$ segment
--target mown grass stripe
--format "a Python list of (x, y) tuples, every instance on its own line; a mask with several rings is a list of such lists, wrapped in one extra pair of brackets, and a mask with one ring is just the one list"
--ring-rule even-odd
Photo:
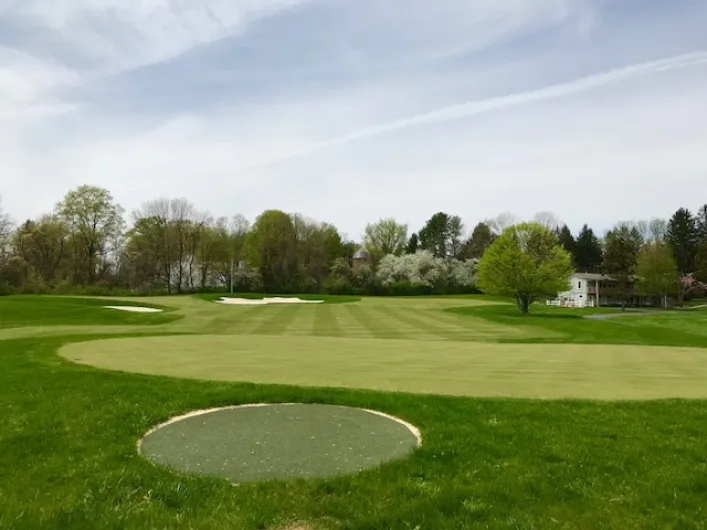
[(251, 332), (254, 334), (280, 335), (286, 332), (289, 326), (296, 318), (301, 307), (289, 305), (281, 308), (276, 308), (262, 307), (263, 311), (272, 311), (270, 317), (265, 320), (256, 328)]
[(399, 330), (405, 339), (430, 340), (439, 340), (440, 336), (438, 334), (432, 333), (416, 324), (412, 324), (401, 320), (397, 317), (398, 313), (405, 310), (397, 307), (386, 311), (379, 307), (371, 308), (376, 314), (376, 320), (383, 322), (392, 329)]
[[(433, 320), (447, 326), (453, 327), (461, 331), (468, 332), (469, 329), (473, 329), (476, 335), (485, 333), (498, 335), (501, 329), (506, 330), (509, 326), (501, 326), (479, 318), (469, 317), (464, 317), (454, 314), (445, 314), (440, 311), (428, 310), (424, 311), (425, 319)], [(421, 312), (416, 310), (416, 314), (421, 314)]]
[[(338, 319), (331, 305), (324, 304), (315, 308), (315, 314), (313, 335), (318, 336), (328, 336), (339, 337), (343, 335), (342, 327), (339, 324)], [(341, 313), (341, 311), (337, 309), (336, 313)]]
[(203, 325), (196, 326), (196, 331), (204, 332), (227, 333), (247, 334), (252, 333), (266, 322), (270, 320), (272, 315), (261, 307), (230, 307), (225, 309), (228, 313), (217, 316), (208, 316), (211, 318), (206, 319)]
[(500, 324), (476, 317), (464, 316), (454, 313), (444, 313), (433, 310), (418, 311), (411, 308), (405, 308), (408, 312), (415, 311), (414, 317), (420, 317), (437, 322), (451, 329), (453, 340), (471, 341), (486, 340), (497, 340), (501, 342), (509, 340), (550, 336), (554, 335), (553, 333), (541, 328), (528, 326), (519, 327), (506, 324)]
[(393, 339), (400, 339), (406, 337), (400, 330), (392, 328), (380, 319), (375, 317), (375, 314), (368, 309), (364, 309), (360, 306), (354, 305), (346, 305), (345, 308), (349, 315), (357, 325), (349, 327), (348, 329), (344, 328), (344, 332), (346, 336), (359, 337), (362, 335), (356, 332), (362, 328), (367, 336), (376, 338)]
[(435, 337), (450, 340), (470, 340), (475, 337), (464, 330), (460, 329), (458, 331), (436, 325), (430, 320), (416, 316), (410, 316), (408, 311), (396, 308), (376, 307), (377, 311), (398, 321), (399, 322), (417, 330), (421, 330), (426, 333)]
[(315, 321), (315, 312), (316, 308), (312, 306), (297, 306), (294, 318), (287, 325), (283, 333), (290, 335), (303, 336), (310, 336), (314, 333)]

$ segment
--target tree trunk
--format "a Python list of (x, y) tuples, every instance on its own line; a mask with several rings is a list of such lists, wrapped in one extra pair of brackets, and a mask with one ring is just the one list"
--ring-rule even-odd
[(517, 295), (516, 298), (516, 302), (519, 309), (522, 315), (527, 315), (529, 311), (530, 300), (528, 296), (522, 295)]

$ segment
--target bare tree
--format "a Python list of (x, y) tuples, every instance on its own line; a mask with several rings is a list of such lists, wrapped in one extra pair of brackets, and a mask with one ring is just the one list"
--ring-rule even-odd
[(10, 244), (13, 225), (9, 216), (3, 211), (1, 196), (0, 199), (0, 257), (7, 255), (10, 251)]
[(60, 266), (66, 257), (66, 249), (68, 242), (68, 230), (65, 223), (55, 215), (45, 215), (36, 221), (27, 221), (16, 230), (13, 237), (13, 251), (22, 261), (29, 271), (45, 282), (54, 281)]
[(518, 218), (509, 212), (503, 212), (494, 218), (486, 220), (485, 223), (491, 230), (493, 234), (497, 236), (501, 234), (505, 229), (513, 225), (518, 223)]
[(231, 234), (245, 236), (250, 229), (251, 225), (249, 221), (241, 214), (237, 214), (233, 216), (231, 221), (230, 228)]
[(557, 231), (561, 228), (563, 224), (560, 220), (554, 213), (547, 211), (543, 211), (535, 214), (533, 220), (548, 229), (553, 231)]
[(174, 235), (174, 239), (176, 247), (176, 268), (177, 276), (176, 280), (177, 292), (181, 292), (185, 284), (185, 275), (188, 268), (188, 258), (191, 247), (194, 213), (194, 205), (184, 198), (170, 200), (171, 225)]
[(653, 218), (649, 220), (640, 220), (636, 222), (625, 222), (623, 224), (631, 228), (635, 228), (641, 236), (644, 243), (650, 244), (655, 243), (661, 243), (665, 241), (668, 224), (666, 220), (658, 218)]
[[(210, 230), (213, 224), (213, 218), (208, 212), (202, 211), (195, 211), (191, 223), (191, 227), (188, 233), (188, 250), (186, 258), (188, 269), (187, 283), (190, 289), (194, 289), (195, 285), (197, 260), (200, 262), (205, 258), (210, 261), (208, 254), (204, 255), (199, 252), (204, 249), (204, 245), (208, 246), (210, 235)], [(200, 263), (199, 265), (200, 275), (203, 281), (204, 275), (204, 265)], [(210, 264), (207, 260), (206, 267), (206, 271), (210, 270)], [(202, 280), (202, 287), (204, 286)]]
[(370, 223), (365, 227), (364, 245), (375, 259), (377, 260), (388, 254), (393, 254), (398, 255), (402, 254), (407, 242), (408, 228), (407, 224), (403, 224), (397, 223), (392, 217), (387, 219), (382, 219), (375, 223)]
[(667, 232), (668, 222), (664, 219), (658, 218), (654, 218), (649, 221), (649, 234), (650, 234), (648, 238), (651, 242), (658, 243), (664, 242), (666, 238)]
[(156, 269), (156, 277), (164, 282), (167, 291), (171, 294), (172, 284), (172, 273), (175, 257), (175, 246), (171, 228), (171, 201), (166, 198), (160, 198), (144, 203), (140, 209), (133, 213), (134, 224), (141, 227), (143, 231), (143, 254), (151, 253)]
[(199, 221), (193, 205), (185, 198), (172, 199), (160, 198), (143, 204), (142, 208), (132, 215), (136, 220), (148, 218), (154, 221), (151, 225), (151, 229), (154, 233), (150, 239), (159, 262), (168, 291), (171, 292), (173, 285), (180, 293), (185, 286), (191, 286), (192, 282), (187, 278), (187, 273), (191, 270), (193, 255), (196, 246), (194, 230)]

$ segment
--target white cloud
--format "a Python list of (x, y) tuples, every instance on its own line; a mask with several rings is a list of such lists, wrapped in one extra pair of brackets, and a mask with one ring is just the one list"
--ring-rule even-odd
[(96, 61), (102, 71), (130, 68), (170, 59), (192, 48), (242, 31), (254, 21), (300, 4), (306, 0), (136, 0), (132, 1), (112, 0), (67, 0), (52, 2), (44, 0), (26, 0), (17, 4), (14, 13), (42, 27), (42, 31), (51, 31), (77, 54)]
[(465, 118), (514, 106), (558, 98), (576, 93), (590, 90), (636, 77), (670, 71), (676, 69), (707, 64), (707, 51), (692, 53), (645, 63), (632, 65), (561, 84), (544, 87), (540, 89), (521, 93), (452, 105), (442, 108), (356, 131), (346, 135), (319, 143), (314, 143), (288, 155), (266, 161), (277, 162), (291, 156), (307, 155), (318, 150), (371, 137), (394, 132), (403, 129), (427, 124), (438, 123)]
[(54, 90), (60, 86), (64, 86), (76, 81), (76, 76), (69, 70), (59, 65), (39, 60), (31, 56), (0, 46), (0, 123), (11, 120), (26, 120), (32, 118), (37, 118), (70, 110), (73, 106), (62, 102), (60, 98), (54, 95)]

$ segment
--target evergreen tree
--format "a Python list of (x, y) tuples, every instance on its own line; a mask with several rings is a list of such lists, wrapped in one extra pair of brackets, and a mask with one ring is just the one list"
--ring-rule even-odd
[(569, 252), (573, 259), (573, 263), (577, 264), (576, 263), (576, 249), (577, 243), (567, 225), (563, 225), (557, 232), (558, 239), (562, 247), (568, 252)]
[(464, 228), (460, 217), (456, 216), (451, 216), (443, 212), (440, 212), (433, 215), (427, 222), (424, 227), (419, 233), (419, 240), (421, 248), (430, 252), (436, 257), (458, 256), (462, 251), (461, 238)]
[(699, 235), (696, 221), (688, 209), (682, 208), (673, 215), (668, 224), (667, 234), (666, 239), (672, 249), (680, 273), (684, 275), (694, 271), (695, 257), (697, 249)]
[(704, 204), (698, 211), (696, 215), (696, 224), (698, 239), (698, 243), (700, 246), (707, 245), (707, 204)]
[(486, 250), (494, 241), (497, 236), (493, 232), (490, 226), (486, 223), (480, 222), (475, 227), (470, 238), (466, 242), (464, 250), (464, 254), (467, 258), (480, 259)]
[(696, 254), (695, 265), (695, 278), (699, 281), (707, 284), (707, 240), (699, 246)]
[(417, 234), (413, 233), (410, 238), (407, 244), (405, 251), (406, 254), (414, 254), (418, 251), (419, 247), (419, 239)]
[(575, 263), (577, 270), (584, 272), (595, 270), (602, 266), (603, 256), (601, 244), (599, 240), (595, 235), (592, 229), (585, 224), (582, 228), (575, 243), (574, 249)]

